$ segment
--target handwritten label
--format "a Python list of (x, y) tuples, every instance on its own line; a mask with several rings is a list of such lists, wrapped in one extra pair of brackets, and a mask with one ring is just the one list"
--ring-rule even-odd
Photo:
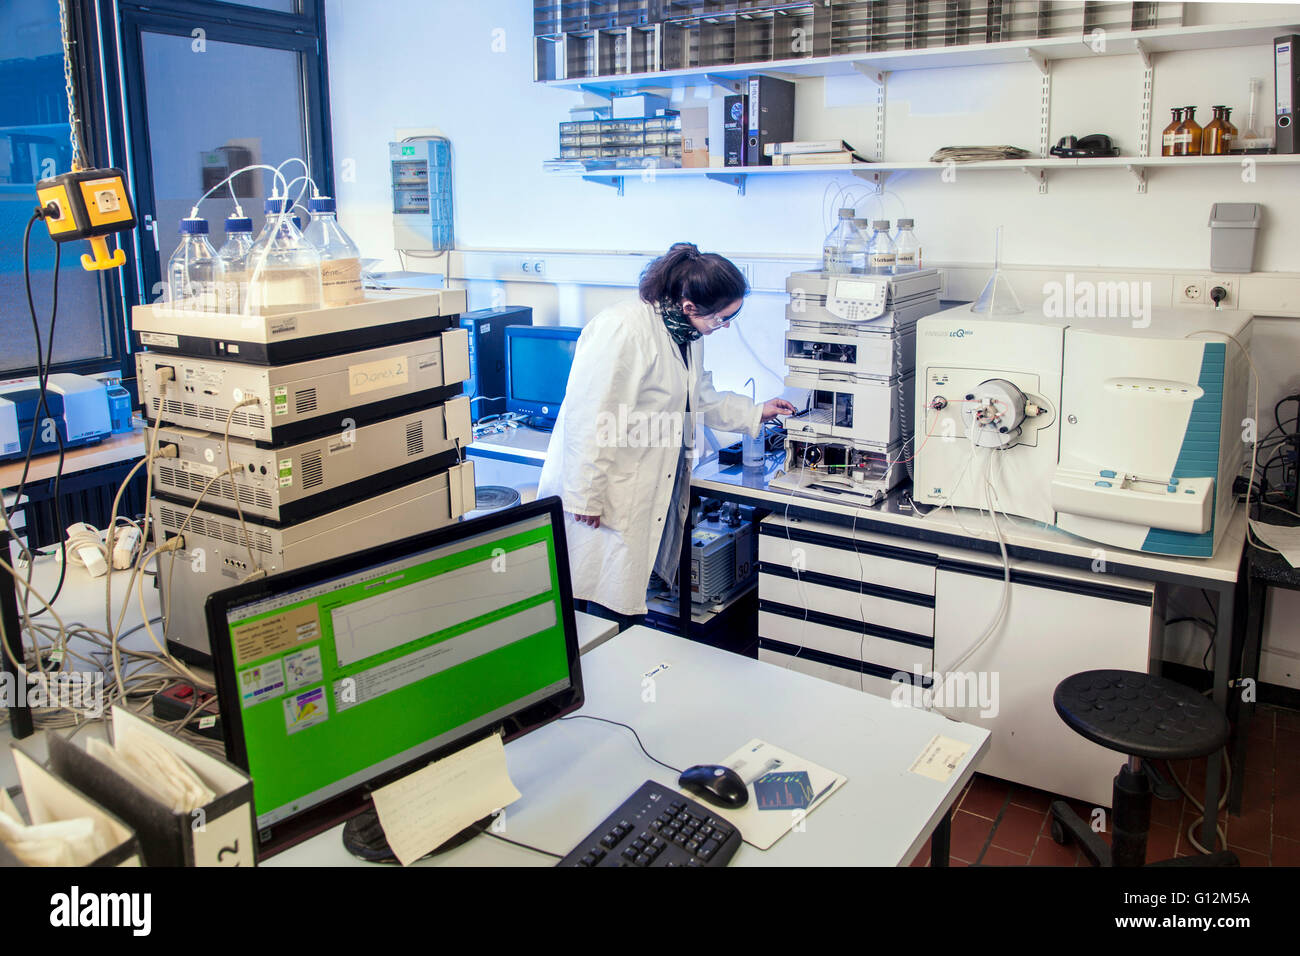
[(406, 356), (392, 359), (386, 359), (350, 366), (348, 370), (350, 394), (354, 395), (381, 389), (391, 388), (406, 384), (408, 380), (408, 362)]

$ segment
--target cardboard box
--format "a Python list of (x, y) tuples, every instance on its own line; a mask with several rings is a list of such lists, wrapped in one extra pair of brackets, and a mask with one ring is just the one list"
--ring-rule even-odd
[(697, 107), (680, 110), (682, 141), (682, 166), (689, 168), (707, 168), (710, 164), (708, 126), (708, 107)]
[(116, 743), (137, 734), (155, 741), (188, 765), (217, 796), (205, 806), (192, 812), (177, 812), (138, 788), (110, 766), (59, 735), (49, 735), (50, 765), (59, 775), (92, 796), (134, 828), (147, 866), (254, 866), (256, 861), (255, 824), (250, 777), (232, 765), (191, 745), (121, 707), (112, 708), (112, 737)]

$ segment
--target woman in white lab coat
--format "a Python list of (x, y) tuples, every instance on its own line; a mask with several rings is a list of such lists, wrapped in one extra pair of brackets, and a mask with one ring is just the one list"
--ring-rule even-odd
[(652, 569), (669, 582), (675, 578), (689, 497), (689, 474), (697, 420), (714, 429), (758, 435), (764, 421), (797, 411), (790, 403), (777, 398), (760, 405), (741, 395), (716, 391), (701, 363), (701, 337), (726, 326), (739, 311), (748, 288), (736, 265), (716, 254), (701, 254), (693, 244), (679, 243), (647, 267), (639, 283), (640, 298), (601, 311), (583, 329), (539, 482), (538, 497), (557, 495), (563, 500), (574, 596), (578, 602), (592, 602), (613, 613), (621, 624), (646, 613), (645, 594)]

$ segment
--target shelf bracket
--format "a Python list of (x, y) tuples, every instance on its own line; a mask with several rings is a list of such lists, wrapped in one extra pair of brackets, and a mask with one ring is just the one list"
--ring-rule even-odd
[(855, 69), (878, 87), (883, 87), (885, 82), (886, 73), (874, 67), (867, 63), (855, 62), (853, 65)]
[(891, 171), (873, 170), (868, 167), (863, 169), (855, 169), (851, 171), (852, 175), (869, 183), (873, 184), (877, 193), (882, 192), (885, 183), (891, 174)]
[(1045, 55), (1037, 51), (1031, 49), (1026, 51), (1027, 58), (1033, 62), (1043, 76), (1049, 76), (1051, 71), (1050, 62)]
[(744, 82), (740, 80), (715, 74), (706, 74), (705, 79), (710, 83), (734, 94), (743, 92)]
[(1046, 194), (1048, 191), (1048, 183), (1047, 170), (1044, 168), (1020, 167), (1022, 171), (1037, 181), (1039, 194)]
[(1144, 195), (1147, 191), (1147, 180), (1145, 167), (1134, 165), (1126, 165), (1126, 170), (1133, 174), (1137, 184), (1137, 192)]
[(616, 188), (618, 197), (624, 196), (625, 177), (622, 175), (615, 176), (607, 175), (583, 175), (582, 179), (587, 182), (591, 182)]
[(1139, 55), (1143, 63), (1144, 69), (1148, 70), (1152, 69), (1152, 51), (1147, 48), (1141, 39), (1134, 41), (1135, 52)]
[(746, 192), (746, 184), (747, 176), (743, 174), (705, 173), (706, 178), (710, 180), (723, 183), (734, 186), (736, 188), (738, 196), (744, 196)]

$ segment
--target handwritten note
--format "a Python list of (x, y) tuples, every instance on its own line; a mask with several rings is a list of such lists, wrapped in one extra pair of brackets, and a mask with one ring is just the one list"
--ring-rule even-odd
[(509, 778), (501, 736), (493, 735), (484, 740), (409, 775), (375, 792), (372, 798), (389, 845), (403, 866), (411, 864), (484, 816), (517, 800), (521, 795)]

